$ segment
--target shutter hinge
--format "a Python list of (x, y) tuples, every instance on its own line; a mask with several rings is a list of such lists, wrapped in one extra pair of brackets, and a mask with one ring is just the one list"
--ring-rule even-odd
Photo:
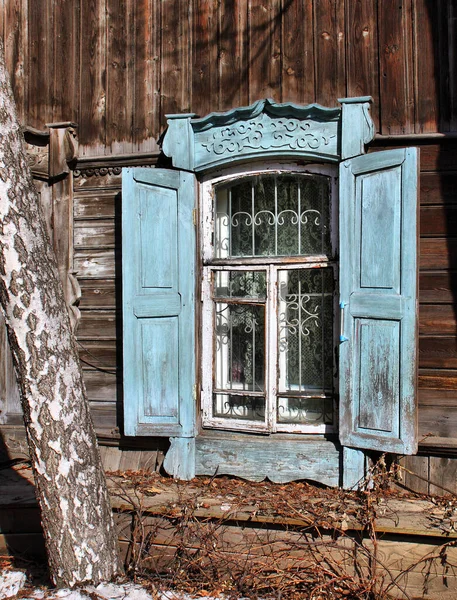
[(193, 225), (196, 226), (197, 224), (197, 210), (195, 207), (192, 211), (192, 217)]

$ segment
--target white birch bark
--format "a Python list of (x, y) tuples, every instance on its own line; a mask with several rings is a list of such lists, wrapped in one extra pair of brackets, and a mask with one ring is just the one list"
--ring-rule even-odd
[(3, 45), (0, 39), (0, 304), (4, 312), (21, 394), (30, 452), (42, 517), (51, 575), (56, 584), (72, 586), (81, 582), (111, 580), (120, 570), (116, 535), (107, 489), (85, 393), (82, 375), (54, 255), (45, 228), (36, 191), (28, 167), (8, 76), (5, 66)]

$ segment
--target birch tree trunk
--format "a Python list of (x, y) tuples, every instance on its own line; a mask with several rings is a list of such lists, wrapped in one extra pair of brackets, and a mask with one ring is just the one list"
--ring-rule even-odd
[(60, 282), (55, 257), (44, 226), (44, 221), (23, 148), (13, 96), (5, 66), (3, 44), (0, 39), (0, 304), (4, 312), (20, 390), (31, 458), (41, 512), (51, 575), (56, 584), (72, 586), (77, 583), (89, 581), (97, 582), (111, 580), (120, 570), (115, 529), (107, 489), (85, 393), (79, 361)]

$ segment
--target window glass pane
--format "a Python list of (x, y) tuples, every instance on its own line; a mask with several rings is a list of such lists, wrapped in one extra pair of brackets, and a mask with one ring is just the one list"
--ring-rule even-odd
[[(333, 384), (333, 293), (334, 285), (332, 268), (292, 269), (278, 271), (278, 394), (289, 397), (278, 398), (277, 414), (279, 422), (295, 422), (299, 420), (303, 423), (328, 422), (328, 405), (324, 397), (331, 396)], [(313, 397), (307, 399), (302, 396)]]
[(255, 421), (265, 421), (265, 398), (256, 396), (242, 396), (217, 393), (213, 395), (213, 415), (220, 418), (237, 419)]
[(263, 392), (265, 388), (265, 311), (263, 305), (258, 306), (217, 302), (215, 306), (216, 314), (216, 329), (215, 342), (216, 360), (215, 387), (220, 390), (242, 390), (254, 392)]
[(233, 298), (243, 298), (264, 300), (266, 297), (266, 271), (215, 271), (214, 297)]
[(217, 258), (265, 256), (294, 256), (324, 254), (328, 255), (331, 251), (330, 232), (329, 178), (320, 175), (294, 174), (277, 175), (267, 174), (244, 180), (238, 183), (216, 189), (216, 207), (215, 246)]

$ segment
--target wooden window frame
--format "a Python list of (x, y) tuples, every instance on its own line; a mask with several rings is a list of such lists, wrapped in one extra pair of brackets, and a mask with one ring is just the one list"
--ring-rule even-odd
[[(305, 269), (331, 267), (334, 271), (333, 339), (336, 350), (339, 331), (338, 312), (338, 167), (332, 164), (316, 163), (301, 165), (286, 163), (276, 163), (271, 165), (259, 164), (229, 169), (223, 172), (203, 178), (200, 184), (199, 201), (202, 273), (200, 294), (201, 302), (201, 395), (202, 427), (209, 428), (268, 434), (275, 433), (315, 434), (334, 433), (338, 430), (338, 380), (336, 355), (334, 359), (333, 404), (333, 424), (280, 424), (276, 419), (278, 344), (277, 332), (278, 324), (277, 306), (278, 272), (284, 269)], [(330, 203), (331, 255), (318, 254), (310, 256), (229, 258), (225, 259), (215, 258), (214, 235), (214, 207), (216, 186), (259, 175), (277, 175), (282, 174), (319, 175), (328, 176)], [(248, 270), (267, 271), (267, 293), (265, 301), (266, 319), (266, 342), (267, 354), (265, 368), (265, 388), (266, 411), (265, 421), (261, 422), (215, 417), (212, 410), (214, 361), (214, 301), (212, 295), (212, 275), (218, 271), (243, 271)]]

